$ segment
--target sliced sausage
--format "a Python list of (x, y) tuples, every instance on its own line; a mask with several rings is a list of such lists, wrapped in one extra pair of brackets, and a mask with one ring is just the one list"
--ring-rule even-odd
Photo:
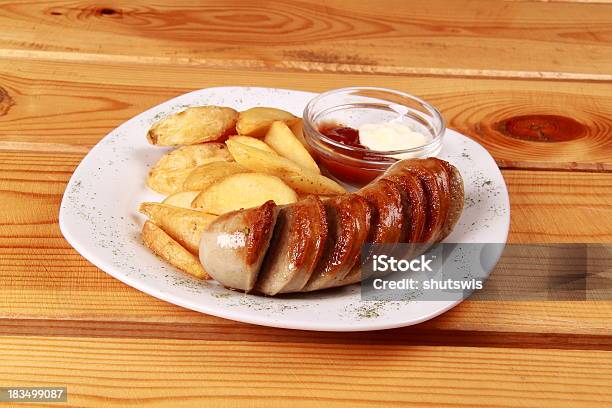
[(450, 198), (448, 184), (448, 179), (445, 171), (441, 171), (438, 163), (429, 159), (415, 159), (411, 160), (404, 160), (397, 163), (389, 170), (389, 174), (411, 174), (417, 177), (421, 183), (427, 198), (427, 203), (425, 207), (426, 213), (426, 222), (425, 229), (420, 241), (427, 244), (437, 242), (442, 226), (445, 222)]
[(404, 232), (405, 219), (404, 216), (404, 205), (401, 190), (398, 185), (385, 179), (381, 179), (361, 189), (357, 194), (365, 198), (370, 207), (371, 213), (371, 223), (367, 242), (374, 244), (393, 244), (399, 242)]
[(280, 292), (297, 292), (306, 284), (322, 254), (327, 238), (327, 223), (325, 209), (320, 199), (315, 196), (309, 196), (298, 202), (280, 208), (274, 232), (269, 249), (262, 265), (255, 289), (259, 292), (269, 295), (275, 295)]
[(427, 218), (427, 198), (421, 182), (417, 177), (409, 173), (394, 172), (384, 176), (384, 179), (391, 181), (400, 187), (402, 197), (404, 212), (404, 233), (400, 241), (406, 243), (414, 243), (423, 242), (423, 237), (425, 230)]
[(226, 287), (247, 291), (251, 291), (254, 287), (263, 260), (268, 248), (278, 213), (278, 208), (273, 201), (268, 201), (260, 207), (229, 212), (220, 216), (203, 231), (200, 243), (200, 261), (204, 267), (213, 278)]
[(441, 230), (439, 238), (440, 241), (444, 240), (452, 231), (459, 219), (462, 213), (465, 199), (464, 192), (464, 185), (462, 177), (457, 168), (445, 161), (436, 159), (446, 171), (449, 178), (450, 199), (448, 212), (446, 220)]
[(322, 202), (314, 195), (279, 209), (271, 200), (260, 207), (237, 211), (222, 215), (204, 230), (200, 245), (200, 258), (203, 265), (213, 278), (225, 286), (246, 291), (255, 290), (270, 295), (300, 291), (310, 291), (358, 282), (363, 278), (358, 260), (363, 245), (368, 242), (376, 244), (402, 242), (415, 244), (407, 248), (406, 256), (421, 253), (430, 245), (446, 238), (457, 222), (463, 209), (464, 193), (462, 177), (455, 167), (441, 160), (432, 158), (399, 161), (378, 179), (358, 192), (330, 198)]
[(328, 286), (333, 282), (339, 282), (347, 275), (355, 263), (360, 254), (361, 247), (366, 241), (370, 227), (371, 211), (367, 201), (357, 194), (346, 194), (341, 196), (337, 196), (324, 201), (328, 228), (328, 237), (323, 254), (308, 282), (302, 290), (307, 291), (317, 290)]

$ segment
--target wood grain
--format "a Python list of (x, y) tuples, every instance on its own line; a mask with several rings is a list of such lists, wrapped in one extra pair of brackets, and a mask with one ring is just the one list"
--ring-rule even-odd
[[(440, 108), (449, 126), (477, 140), (489, 150), (503, 169), (513, 205), (509, 242), (612, 242), (612, 5), (608, 0), (499, 1), (475, 0), (402, 2), (328, 0), (260, 2), (196, 0), (112, 2), (7, 0), (0, 4), (0, 363), (0, 386), (68, 386), (68, 406), (306, 406), (343, 406), (596, 407), (612, 405), (612, 301), (467, 301), (437, 318), (417, 326), (372, 333), (319, 333), (276, 329), (238, 323), (183, 309), (150, 297), (115, 280), (83, 259), (62, 237), (57, 224), (59, 204), (67, 182), (80, 160), (105, 134), (124, 121), (165, 100), (191, 90), (220, 85), (266, 86), (318, 91), (344, 86), (365, 85), (395, 88), (423, 97)], [(518, 265), (503, 259), (498, 268), (505, 275)]]
[[(612, 210), (612, 174), (604, 174), (560, 172), (539, 172), (505, 171), (504, 175), (511, 199), (511, 231), (509, 242), (519, 243), (540, 242), (612, 242), (612, 228), (610, 214)], [(545, 211), (547, 217), (542, 216)]]
[(611, 351), (573, 351), (384, 345), (258, 343), (160, 340), (5, 337), (0, 339), (0, 353), (4, 356), (0, 366), (0, 379), (5, 385), (36, 386), (67, 386), (69, 406), (123, 406), (137, 404), (155, 406), (175, 405), (188, 406), (234, 406), (247, 403), (253, 406), (312, 406), (331, 405), (352, 407), (385, 406), (433, 406), (576, 407), (600, 407), (612, 403), (612, 392), (609, 386), (612, 376)]
[[(7, 318), (66, 320), (99, 320), (108, 324), (100, 323), (100, 328), (112, 329), (114, 322), (139, 322), (214, 325), (213, 334), (231, 335), (235, 323), (185, 310), (147, 296), (113, 279), (84, 260), (62, 237), (57, 224), (57, 216), (62, 193), (72, 172), (82, 157), (81, 153), (68, 152), (14, 151), (0, 151), (0, 282), (0, 317)], [(612, 234), (609, 198), (612, 174), (598, 173), (504, 171), (504, 175), (508, 184), (513, 202), (510, 242), (557, 242), (574, 240), (581, 242), (609, 242)], [(427, 324), (422, 329), (504, 332), (568, 333), (590, 335), (610, 334), (609, 322), (612, 317), (612, 302), (467, 302)], [(270, 332), (267, 337), (257, 333), (264, 338), (274, 338), (278, 333)]]
[(10, 318), (0, 319), (0, 341), (3, 336), (28, 336), (90, 338), (172, 339), (189, 340), (290, 343), (339, 344), (393, 345), (413, 345), (502, 348), (528, 348), (570, 350), (591, 350), (612, 351), (612, 336), (604, 333), (596, 334), (573, 333), (570, 337), (564, 333), (550, 333), (480, 330), (449, 330), (430, 324), (421, 324), (413, 327), (371, 332), (353, 332), (343, 333), (277, 329), (222, 320), (209, 319), (202, 321), (183, 322), (179, 321), (134, 321), (106, 320), (102, 317), (97, 320), (39, 319), (28, 319)]
[[(223, 85), (266, 86), (318, 91), (356, 84), (394, 88), (415, 94), (431, 102), (441, 110), (449, 127), (472, 137), (485, 146), (502, 167), (611, 171), (612, 167), (612, 83), (528, 81), (523, 80), (465, 79), (419, 77), (394, 77), (374, 75), (292, 74), (281, 82), (277, 73), (267, 72), (215, 70), (187, 67), (158, 67), (154, 70), (141, 69), (140, 65), (108, 64), (87, 64), (43, 61), (0, 60), (0, 92), (4, 91), (5, 111), (0, 117), (0, 142), (37, 142), (91, 146), (122, 122), (163, 101), (193, 89)], [(556, 135), (552, 142), (519, 139), (502, 124), (526, 115), (551, 115), (576, 122), (578, 127), (569, 141), (555, 141), (567, 132), (561, 121), (539, 122), (531, 133)]]
[(25, 2), (5, 1), (0, 10), (0, 55), (68, 59), (83, 61), (117, 61), (160, 64), (196, 64), (200, 66), (364, 73), (456, 75), (571, 78), (610, 80), (612, 69), (610, 34), (612, 6), (608, 4), (536, 3), (478, 1), (381, 2), (375, 1), (346, 2), (341, 0), (249, 2), (228, 0), (221, 5), (214, 1), (167, 1), (154, 4), (141, 0), (121, 4), (96, 5), (82, 1)]

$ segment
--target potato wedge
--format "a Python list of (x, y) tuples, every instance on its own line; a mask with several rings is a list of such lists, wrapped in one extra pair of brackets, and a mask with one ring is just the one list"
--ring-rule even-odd
[(198, 145), (184, 146), (172, 151), (162, 156), (154, 166), (152, 170), (169, 170), (193, 167), (213, 161), (232, 161), (232, 157), (227, 148), (223, 143), (207, 143)]
[(264, 150), (268, 152), (276, 154), (276, 152), (270, 146), (260, 139), (254, 137), (241, 135), (231, 136), (230, 139), (246, 145)]
[(297, 201), (297, 194), (279, 178), (271, 175), (259, 173), (244, 173), (228, 176), (213, 184), (208, 188), (200, 193), (192, 203), (193, 207), (209, 213), (219, 215), (227, 212), (244, 208), (249, 208), (261, 205), (267, 201), (272, 200), (278, 205), (287, 204)]
[(182, 190), (184, 182), (191, 172), (191, 169), (204, 164), (217, 161), (233, 161), (232, 157), (225, 145), (221, 143), (208, 143), (199, 145), (185, 146), (175, 150), (163, 156), (154, 166), (151, 170), (147, 181), (147, 185), (154, 190), (163, 194), (171, 194)]
[(318, 174), (303, 172), (301, 173), (287, 173), (283, 176), (283, 180), (291, 187), (295, 190), (300, 192), (325, 196), (329, 196), (347, 193), (345, 188), (330, 178)]
[(200, 279), (210, 279), (200, 262), (198, 258), (182, 246), (159, 227), (151, 221), (146, 221), (141, 234), (144, 244), (160, 257), (177, 268)]
[(321, 195), (335, 195), (347, 192), (343, 187), (331, 179), (304, 169), (286, 158), (276, 155), (230, 140), (226, 142), (230, 151), (236, 162), (253, 171), (277, 176), (287, 183), (290, 187), (300, 193), (305, 193)]
[(292, 132), (300, 142), (306, 149), (311, 155), (313, 155), (313, 151), (311, 146), (307, 143), (304, 134), (303, 118), (302, 120), (301, 118), (297, 120), (294, 123), (289, 126)]
[(153, 222), (167, 233), (168, 235), (193, 254), (198, 255), (199, 251), (199, 243), (201, 233), (206, 226), (216, 218), (216, 216), (199, 211), (177, 207), (165, 204), (150, 202), (140, 204), (139, 211), (145, 215)]
[(280, 109), (265, 107), (255, 107), (239, 113), (238, 120), (236, 124), (236, 129), (238, 134), (256, 137), (264, 137), (271, 123), (275, 121), (283, 121), (289, 123), (295, 122), (298, 119), (290, 113)]
[(150, 144), (164, 146), (188, 145), (213, 141), (220, 139), (235, 132), (235, 128), (238, 117), (238, 112), (231, 108), (218, 106), (201, 106), (199, 107), (191, 107), (181, 112), (166, 117), (153, 125), (146, 136)]
[(315, 173), (320, 173), (320, 170), (314, 159), (285, 123), (281, 121), (274, 121), (271, 125), (263, 141), (272, 148), (277, 153), (302, 167)]
[(188, 209), (192, 209), (191, 204), (195, 198), (198, 196), (201, 191), (183, 191), (171, 195), (165, 198), (162, 202), (162, 204), (172, 205), (173, 206)]
[(219, 161), (205, 164), (192, 169), (191, 172), (183, 184), (183, 188), (186, 190), (204, 190), (213, 183), (225, 177), (233, 174), (246, 173), (251, 171), (235, 162), (223, 162)]
[(182, 169), (166, 170), (155, 172), (151, 172), (147, 181), (147, 185), (152, 189), (162, 194), (172, 194), (182, 190), (184, 182), (188, 177), (193, 169), (191, 168)]

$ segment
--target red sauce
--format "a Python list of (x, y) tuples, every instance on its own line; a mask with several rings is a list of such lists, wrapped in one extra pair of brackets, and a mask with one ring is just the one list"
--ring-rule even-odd
[(361, 148), (366, 148), (359, 143), (359, 131), (353, 128), (339, 125), (331, 124), (327, 124), (323, 125), (319, 128), (319, 132), (328, 137), (342, 144), (349, 146)]
[[(351, 183), (361, 185), (366, 184), (371, 181), (383, 172), (387, 166), (366, 163), (356, 166), (354, 161), (350, 161), (344, 160), (340, 157), (334, 158), (321, 155), (320, 160), (333, 175), (342, 180)], [(359, 131), (353, 128), (333, 123), (321, 124), (318, 130), (320, 133), (337, 142), (344, 145), (356, 148), (368, 149), (359, 142)], [(381, 156), (366, 150), (352, 151), (329, 145), (330, 148), (343, 155), (362, 160), (388, 162), (389, 164), (394, 163), (397, 159)]]

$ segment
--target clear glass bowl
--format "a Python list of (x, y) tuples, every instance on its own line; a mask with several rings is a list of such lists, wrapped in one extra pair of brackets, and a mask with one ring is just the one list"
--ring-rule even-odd
[[(371, 87), (352, 87), (332, 90), (321, 94), (311, 100), (307, 105), (303, 113), (304, 131), (305, 138), (317, 157), (318, 161), (323, 164), (332, 175), (343, 181), (358, 185), (366, 184), (386, 170), (389, 166), (399, 160), (396, 156), (419, 158), (435, 156), (440, 152), (445, 129), (445, 123), (439, 111), (430, 104), (412, 95), (390, 89)], [(319, 130), (323, 125), (336, 124), (357, 129), (362, 125), (368, 123), (381, 123), (390, 121), (399, 122), (428, 137), (428, 143), (422, 146), (403, 150), (381, 151), (346, 145), (322, 134)]]

